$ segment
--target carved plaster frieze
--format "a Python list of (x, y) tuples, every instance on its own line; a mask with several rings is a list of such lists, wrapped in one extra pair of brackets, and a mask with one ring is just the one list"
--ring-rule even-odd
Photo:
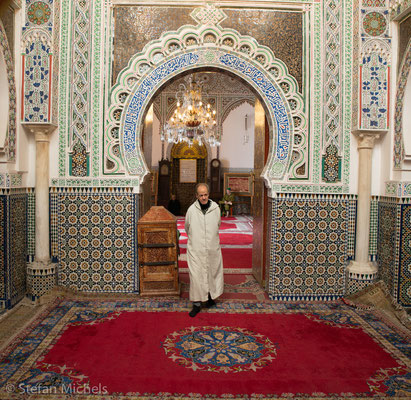
[(357, 149), (373, 149), (375, 144), (376, 139), (377, 140), (388, 131), (386, 130), (355, 130), (357, 131), (353, 131), (354, 136), (358, 137), (357, 138)]

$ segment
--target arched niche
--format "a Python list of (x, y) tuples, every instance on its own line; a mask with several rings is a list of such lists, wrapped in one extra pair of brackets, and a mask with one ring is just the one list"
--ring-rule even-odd
[[(166, 32), (160, 39), (147, 44), (141, 53), (136, 54), (118, 76), (116, 84), (112, 87), (105, 133), (105, 146), (113, 164), (124, 167), (124, 172), (129, 175), (138, 176), (141, 182), (149, 171), (141, 151), (141, 131), (146, 110), (159, 90), (179, 75), (202, 70), (215, 70), (233, 74), (248, 85), (260, 99), (265, 108), (266, 114), (270, 129), (270, 144), (268, 160), (262, 175), (270, 189), (272, 181), (283, 179), (290, 165), (293, 148), (293, 138), (296, 133), (305, 136), (306, 122), (303, 100), (298, 91), (298, 86), (295, 78), (288, 74), (288, 69), (282, 61), (276, 58), (271, 50), (264, 46), (260, 46), (256, 40), (248, 36), (243, 36), (233, 29), (224, 29), (219, 26), (198, 25), (200, 26), (185, 26), (174, 32)], [(113, 155), (115, 147), (120, 150), (116, 159)]]

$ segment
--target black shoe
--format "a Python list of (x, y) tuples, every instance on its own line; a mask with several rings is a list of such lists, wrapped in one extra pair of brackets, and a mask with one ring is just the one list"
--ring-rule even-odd
[(209, 298), (206, 303), (206, 308), (210, 308), (215, 306), (216, 304), (216, 303), (213, 299)]
[(189, 312), (189, 316), (191, 317), (195, 317), (200, 311), (201, 310), (201, 306), (193, 305), (193, 307), (191, 311)]

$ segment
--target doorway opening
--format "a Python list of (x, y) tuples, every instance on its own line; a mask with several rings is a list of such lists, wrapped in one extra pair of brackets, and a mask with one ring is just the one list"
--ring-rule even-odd
[[(172, 195), (176, 196), (182, 206), (178, 222), (182, 240), (181, 245), (180, 267), (182, 275), (181, 280), (184, 288), (187, 272), (184, 237), (184, 214), (195, 199), (194, 188), (198, 182), (207, 182), (210, 187), (210, 199), (220, 202), (229, 187), (233, 193), (235, 200), (228, 216), (223, 215), (220, 233), (228, 296), (248, 296), (254, 291), (262, 300), (265, 287), (266, 261), (267, 193), (263, 180), (260, 176), (268, 157), (270, 129), (263, 104), (251, 86), (240, 78), (221, 70), (195, 70), (196, 79), (201, 79), (213, 106), (217, 111), (218, 128), (221, 135), (221, 147), (200, 146), (195, 142), (191, 147), (184, 143), (165, 143), (160, 140), (161, 129), (174, 112), (176, 106), (175, 91), (186, 74), (179, 75), (158, 90), (152, 99), (152, 130), (143, 129), (143, 154), (152, 162), (148, 166), (151, 172), (149, 176), (150, 185), (143, 185), (143, 197), (150, 197), (152, 205), (162, 205), (166, 207)], [(164, 165), (168, 165), (165, 176), (162, 169)], [(152, 137), (147, 141), (147, 135)], [(245, 294), (248, 289), (251, 293)]]

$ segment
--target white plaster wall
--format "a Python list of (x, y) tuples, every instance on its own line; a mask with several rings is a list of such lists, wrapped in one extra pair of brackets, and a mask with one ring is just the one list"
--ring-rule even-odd
[[(372, 175), (372, 195), (385, 195), (385, 182), (389, 181), (391, 178), (393, 162), (393, 129), (391, 129), (385, 134), (376, 142), (373, 154)], [(378, 192), (374, 187), (374, 186), (378, 186)], [(379, 163), (376, 162), (377, 157), (379, 159)]]
[[(244, 103), (229, 114), (223, 125), (223, 131), (220, 149), (220, 157), (222, 168), (227, 169), (253, 169), (254, 165), (254, 107), (246, 103)], [(245, 129), (245, 115), (248, 115), (248, 130)], [(248, 134), (249, 138), (247, 143), (244, 142), (244, 134)]]
[[(254, 162), (254, 108), (248, 104), (244, 104), (232, 111), (227, 118), (223, 125), (223, 136), (220, 148), (220, 157), (223, 168), (233, 168), (252, 169)], [(151, 169), (158, 169), (158, 163), (161, 159), (161, 149), (162, 143), (160, 139), (160, 122), (154, 114), (153, 127), (152, 150), (152, 162)], [(244, 116), (248, 113), (248, 127), (247, 132), (249, 135), (249, 142), (243, 145), (245, 131)], [(209, 160), (217, 157), (217, 148), (207, 147)], [(164, 156), (166, 159), (169, 145), (166, 142)]]
[(384, 152), (383, 150), (384, 148), (381, 142), (381, 138), (376, 142), (372, 156), (371, 179), (371, 195), (382, 195), (384, 190), (384, 185), (383, 181), (382, 176), (384, 172), (384, 166), (385, 161), (383, 156)]
[(59, 174), (58, 168), (59, 168), (58, 164), (59, 150), (59, 130), (58, 128), (52, 132), (49, 137), (50, 138), (49, 151), (49, 171), (50, 183), (52, 178), (58, 178), (58, 172)]
[(22, 103), (21, 92), (22, 85), (21, 76), (22, 65), (21, 64), (21, 49), (20, 45), (21, 41), (22, 25), (24, 18), (24, 13), (23, 9), (17, 9), (15, 15), (15, 24), (14, 37), (15, 43), (14, 48), (16, 96), (16, 110), (17, 116), (16, 131), (16, 164), (12, 166), (12, 172), (23, 172), (23, 186), (28, 187), (35, 187), (35, 147), (34, 136), (23, 127), (20, 120)]

